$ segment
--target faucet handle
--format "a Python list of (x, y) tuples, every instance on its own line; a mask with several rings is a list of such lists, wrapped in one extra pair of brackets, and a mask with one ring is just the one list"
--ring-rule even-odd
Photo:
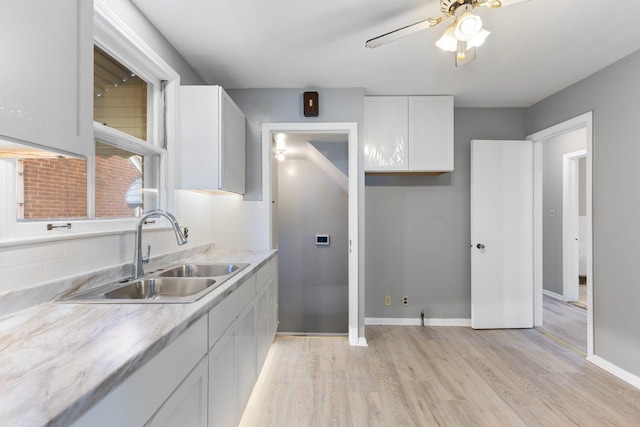
[(149, 263), (150, 258), (151, 244), (147, 245), (147, 253), (142, 259), (143, 263)]

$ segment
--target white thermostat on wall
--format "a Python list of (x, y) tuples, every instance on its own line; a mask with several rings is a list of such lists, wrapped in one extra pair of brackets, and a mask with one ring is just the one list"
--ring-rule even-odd
[(316, 234), (315, 240), (316, 242), (316, 246), (329, 246), (330, 244), (330, 236), (327, 234)]

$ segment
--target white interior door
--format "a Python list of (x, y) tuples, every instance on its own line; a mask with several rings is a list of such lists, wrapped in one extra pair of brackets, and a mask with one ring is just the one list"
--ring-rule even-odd
[(512, 328), (533, 328), (533, 146), (531, 141), (498, 141), (476, 140), (471, 142), (471, 320), (473, 329)]

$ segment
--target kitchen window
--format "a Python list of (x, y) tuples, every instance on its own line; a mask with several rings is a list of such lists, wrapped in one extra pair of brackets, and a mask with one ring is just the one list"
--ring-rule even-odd
[[(0, 141), (0, 177), (5, 197), (0, 198), (0, 210), (5, 220), (0, 222), (0, 239), (68, 237), (80, 233), (113, 233), (133, 229), (136, 219), (144, 211), (157, 208), (173, 210), (169, 162), (173, 152), (166, 147), (174, 142), (175, 102), (180, 77), (101, 5), (96, 2), (94, 20), (94, 59), (93, 64), (94, 134), (93, 149), (85, 156), (49, 151), (44, 147), (23, 147), (9, 141)], [(2, 159), (5, 146), (11, 154)]]

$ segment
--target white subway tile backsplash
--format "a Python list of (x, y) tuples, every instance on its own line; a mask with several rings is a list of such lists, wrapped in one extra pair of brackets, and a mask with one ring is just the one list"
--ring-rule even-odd
[(15, 267), (23, 264), (23, 249), (16, 249), (14, 250), (8, 249), (0, 251), (0, 269), (9, 268)]
[[(188, 245), (178, 247), (173, 230), (145, 230), (143, 234), (143, 249), (146, 254), (146, 245), (152, 245), (151, 257), (153, 257), (214, 242), (216, 248), (225, 249), (263, 249), (267, 246), (262, 232), (266, 220), (263, 216), (262, 202), (245, 202), (240, 195), (215, 195), (181, 190), (176, 192), (176, 217), (182, 227), (189, 227)], [(0, 251), (0, 293), (12, 289), (22, 288), (48, 281), (132, 262), (134, 249), (134, 234), (131, 230), (126, 233), (50, 243), (35, 244), (31, 246), (22, 246), (16, 249), (6, 248)]]
[(45, 280), (49, 281), (71, 276), (77, 275), (83, 272), (82, 259), (81, 255), (74, 257), (69, 257), (45, 262)]
[(0, 270), (0, 292), (26, 287), (45, 281), (44, 263), (38, 263), (36, 264), (28, 264)]
[(24, 262), (32, 264), (57, 259), (61, 259), (65, 257), (65, 243), (60, 242), (58, 243), (43, 243), (36, 246), (29, 247), (24, 249)]

